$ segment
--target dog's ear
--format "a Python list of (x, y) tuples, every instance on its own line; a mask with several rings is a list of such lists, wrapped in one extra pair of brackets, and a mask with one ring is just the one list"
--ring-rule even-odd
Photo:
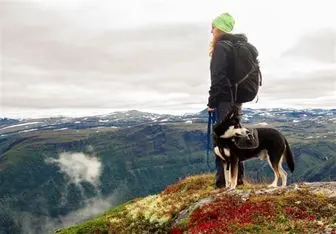
[(225, 119), (227, 121), (229, 121), (235, 118), (235, 113), (236, 112), (232, 111), (228, 113)]
[(232, 119), (234, 116), (234, 112), (233, 112), (229, 114), (229, 119)]
[(239, 116), (239, 112), (238, 112), (237, 108), (234, 107), (227, 115), (226, 117), (226, 121), (240, 122)]
[(231, 110), (229, 116), (230, 114), (230, 119), (235, 118), (233, 117), (238, 117), (240, 114), (240, 112), (237, 106), (233, 106)]

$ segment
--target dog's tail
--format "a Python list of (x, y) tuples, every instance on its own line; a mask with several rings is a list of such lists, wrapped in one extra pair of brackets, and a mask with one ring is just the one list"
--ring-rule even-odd
[(285, 157), (286, 161), (289, 168), (291, 172), (293, 172), (295, 168), (294, 158), (289, 145), (287, 139), (286, 141), (286, 137), (285, 140), (286, 148)]

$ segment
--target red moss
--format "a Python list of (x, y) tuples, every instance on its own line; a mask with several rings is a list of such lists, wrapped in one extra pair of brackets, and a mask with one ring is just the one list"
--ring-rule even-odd
[(285, 207), (284, 210), (287, 215), (294, 219), (302, 219), (309, 220), (311, 221), (316, 220), (316, 216), (312, 215), (308, 212), (306, 210), (302, 210), (297, 207)]
[(183, 234), (183, 230), (177, 227), (173, 228), (170, 232), (170, 234)]
[(221, 233), (231, 233), (230, 227), (237, 224), (241, 226), (253, 224), (256, 224), (260, 222), (264, 222), (264, 220), (274, 216), (276, 212), (275, 206), (269, 202), (260, 203), (252, 202), (247, 202), (243, 203), (240, 198), (230, 197), (217, 198), (215, 202), (206, 205), (198, 209), (193, 212), (190, 218), (189, 227), (189, 232), (194, 233), (212, 233), (204, 231), (215, 231), (217, 234), (219, 230), (224, 231)]

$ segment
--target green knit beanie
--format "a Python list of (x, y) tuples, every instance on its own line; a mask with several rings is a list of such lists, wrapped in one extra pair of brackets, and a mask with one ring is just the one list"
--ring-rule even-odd
[(228, 13), (223, 13), (214, 19), (212, 23), (214, 27), (215, 27), (222, 31), (227, 33), (232, 31), (234, 27), (235, 23), (235, 21), (233, 17)]

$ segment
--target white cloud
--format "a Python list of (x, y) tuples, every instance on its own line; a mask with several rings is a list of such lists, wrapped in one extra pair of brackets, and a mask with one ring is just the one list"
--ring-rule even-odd
[(59, 166), (61, 172), (69, 178), (69, 182), (78, 185), (82, 182), (88, 182), (95, 186), (99, 185), (100, 181), (100, 176), (102, 169), (102, 165), (100, 161), (97, 157), (86, 155), (82, 153), (62, 153), (59, 155), (59, 159), (49, 158), (45, 162), (53, 164)]

